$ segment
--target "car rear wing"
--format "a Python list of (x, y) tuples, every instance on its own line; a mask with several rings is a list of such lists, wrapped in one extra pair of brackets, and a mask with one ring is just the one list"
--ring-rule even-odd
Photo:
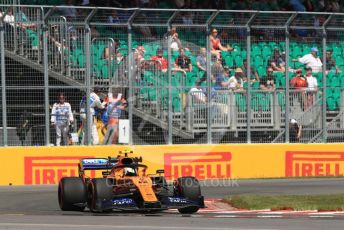
[(83, 158), (85, 159), (81, 159), (79, 165), (81, 171), (88, 170), (109, 170), (113, 168), (117, 163), (118, 162), (117, 158)]

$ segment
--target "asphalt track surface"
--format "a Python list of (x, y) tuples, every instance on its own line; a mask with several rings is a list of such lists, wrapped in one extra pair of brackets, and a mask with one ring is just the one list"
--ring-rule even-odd
[[(191, 230), (195, 229), (206, 230), (210, 229), (247, 230), (255, 229), (262, 230), (288, 229), (292, 230), (297, 229), (303, 230), (304, 229), (343, 229), (344, 223), (344, 215), (329, 218), (327, 215), (317, 216), (290, 216), (284, 217), (277, 215), (259, 215), (243, 214), (239, 216), (226, 213), (206, 213), (202, 212), (192, 215), (182, 215), (172, 211), (154, 214), (136, 213), (127, 213), (125, 214), (116, 212), (107, 214), (94, 214), (87, 211), (82, 213), (74, 212), (60, 212), (57, 201), (57, 186), (5, 186), (0, 188), (0, 229), (14, 230), (15, 229), (23, 229), (27, 230), (36, 229), (40, 230), (47, 229), (65, 230), (74, 229), (149, 229), (153, 230), (158, 229), (180, 229)], [(327, 194), (344, 193), (344, 179), (338, 178), (336, 179), (309, 179), (305, 180), (301, 179), (291, 180), (255, 180), (233, 181), (223, 181), (222, 184), (206, 181), (202, 190), (206, 198), (221, 198), (230, 194)]]

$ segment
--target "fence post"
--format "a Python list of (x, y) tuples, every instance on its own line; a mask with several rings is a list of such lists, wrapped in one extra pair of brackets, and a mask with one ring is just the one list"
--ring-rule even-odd
[(45, 108), (44, 107), (45, 118), (45, 145), (50, 145), (50, 114), (49, 93), (49, 74), (48, 47), (48, 39), (49, 35), (48, 24), (48, 19), (55, 10), (54, 8), (48, 10), (48, 11), (44, 16), (44, 10), (41, 6), (40, 11), (41, 9), (41, 14), (43, 18), (42, 23), (43, 23), (42, 27), (43, 31), (43, 64), (44, 86), (44, 102)]
[(50, 118), (49, 93), (49, 83), (48, 62), (48, 42), (47, 37), (48, 39), (49, 33), (48, 29), (45, 19), (43, 22), (43, 56), (44, 86), (44, 101), (45, 109), (44, 107), (45, 117), (45, 145), (50, 145), (50, 121), (49, 116)]
[(323, 75), (322, 79), (323, 83), (323, 87), (322, 106), (322, 122), (321, 126), (323, 135), (322, 136), (322, 141), (324, 144), (327, 140), (328, 132), (327, 134), (326, 119), (326, 111), (327, 107), (326, 100), (326, 88), (327, 90), (326, 81), (326, 77), (327, 61), (326, 54), (327, 38), (327, 34), (326, 27), (329, 22), (332, 18), (333, 15), (331, 14), (326, 20), (323, 25), (322, 28), (322, 42), (323, 62), (323, 70), (322, 68)]
[(129, 128), (129, 145), (132, 145), (133, 143), (133, 120), (132, 122), (133, 116), (133, 105), (134, 101), (133, 92), (133, 80), (134, 82), (133, 75), (133, 64), (132, 45), (132, 28), (131, 23), (129, 20), (128, 27), (128, 68), (128, 77), (129, 81), (128, 98), (129, 105), (128, 103), (128, 108)]
[(290, 43), (289, 37), (290, 33), (289, 32), (289, 27), (297, 15), (297, 13), (295, 13), (289, 18), (285, 25), (285, 49), (286, 63), (285, 82), (286, 87), (285, 90), (285, 142), (288, 143), (289, 143), (289, 135), (290, 137), (289, 130), (289, 126), (290, 114), (289, 116), (290, 108), (290, 103), (289, 96), (290, 92), (289, 87), (289, 58), (290, 60), (289, 53), (289, 41)]
[[(172, 41), (172, 38), (169, 34), (168, 39), (167, 47), (168, 53), (168, 96), (168, 145), (171, 145), (173, 142), (173, 118), (172, 109), (173, 111), (172, 104), (172, 60), (171, 62), (172, 58), (171, 49), (170, 49)], [(169, 29), (171, 28), (169, 27), (168, 27)]]
[(211, 75), (212, 75), (211, 70), (211, 56), (212, 58), (211, 51), (211, 40), (210, 42), (211, 30), (210, 25), (215, 19), (219, 13), (219, 11), (215, 11), (210, 17), (207, 21), (206, 24), (206, 51), (207, 49), (206, 58), (206, 71), (207, 77), (206, 75), (207, 81), (207, 144), (212, 144), (212, 121), (211, 117), (213, 116), (212, 112), (212, 107), (211, 102), (212, 98), (211, 97), (212, 93), (211, 80), (212, 82)]
[(5, 58), (4, 39), (4, 35), (3, 18), (1, 18), (0, 25), (0, 46), (1, 58), (0, 63), (1, 61), (1, 78), (2, 106), (2, 118), (3, 138), (3, 145), (6, 146), (8, 145), (8, 141), (7, 122), (7, 110), (6, 91), (6, 81), (5, 62)]
[(85, 24), (85, 58), (86, 56), (85, 65), (86, 69), (85, 67), (86, 99), (86, 133), (85, 131), (86, 136), (85, 141), (86, 139), (86, 145), (92, 145), (92, 137), (91, 133), (92, 131), (93, 117), (93, 113), (92, 115), (90, 109), (91, 103), (90, 99), (91, 89), (91, 54), (90, 50), (91, 46), (91, 32), (89, 24), (92, 18), (95, 14), (97, 10), (98, 9), (93, 9), (86, 18), (84, 22)]
[(250, 27), (252, 22), (257, 15), (259, 13), (255, 12), (250, 18), (247, 22), (246, 25), (247, 39), (246, 37), (247, 61), (247, 76), (248, 80), (247, 89), (247, 115), (247, 133), (246, 138), (247, 143), (251, 143), (251, 88), (250, 84), (251, 72), (251, 36), (250, 31), (251, 33), (251, 27)]

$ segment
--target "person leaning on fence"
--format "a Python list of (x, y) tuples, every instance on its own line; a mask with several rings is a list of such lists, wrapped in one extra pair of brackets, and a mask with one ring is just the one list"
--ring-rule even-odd
[(289, 139), (290, 143), (294, 143), (299, 142), (301, 141), (302, 131), (302, 125), (299, 124), (296, 119), (291, 119), (289, 126)]
[(305, 67), (311, 67), (313, 73), (317, 73), (322, 71), (322, 65), (323, 65), (320, 59), (317, 54), (318, 54), (318, 50), (316, 47), (312, 47), (314, 48), (311, 48), (311, 53), (309, 54), (307, 54), (302, 57), (297, 59), (295, 59), (291, 60), (295, 62), (297, 61), (305, 65), (307, 66)]
[[(99, 144), (99, 138), (98, 131), (96, 125), (96, 109), (104, 109), (105, 107), (106, 102), (102, 103), (99, 96), (101, 92), (100, 88), (94, 88), (94, 90), (90, 95), (90, 113), (92, 117), (91, 122), (91, 134), (92, 144), (94, 145)], [(82, 144), (85, 144), (85, 138), (86, 118), (86, 96), (84, 96), (81, 101), (80, 104), (80, 115), (82, 122), (83, 126), (82, 131)]]
[(51, 118), (51, 123), (54, 128), (55, 126), (56, 132), (56, 146), (60, 146), (61, 144), (61, 140), (63, 140), (62, 145), (68, 145), (69, 129), (69, 125), (74, 121), (73, 114), (71, 109), (71, 105), (67, 102), (65, 102), (65, 97), (63, 93), (60, 93), (58, 97), (59, 102), (55, 103), (54, 104), (52, 109)]
[(113, 144), (117, 144), (118, 142), (118, 135), (119, 129), (118, 131), (119, 125), (119, 118), (121, 117), (121, 113), (127, 106), (127, 102), (120, 92), (115, 99), (112, 94), (113, 93), (109, 93), (108, 98), (107, 112), (108, 120), (107, 131), (104, 138), (104, 144), (108, 145)]

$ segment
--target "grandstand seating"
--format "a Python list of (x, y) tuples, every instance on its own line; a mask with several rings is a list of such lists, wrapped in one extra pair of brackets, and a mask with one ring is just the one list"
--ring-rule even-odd
[[(252, 65), (257, 71), (260, 77), (265, 76), (267, 63), (275, 47), (284, 50), (285, 42), (259, 42), (252, 45), (251, 49)], [(326, 86), (330, 88), (327, 93), (328, 111), (336, 110), (340, 104), (340, 91), (344, 86), (344, 74), (338, 74), (331, 70), (326, 77)], [(91, 49), (92, 53), (93, 71), (94, 76), (101, 79), (109, 79), (109, 67), (108, 63), (104, 58), (104, 54), (105, 44), (98, 43), (92, 45)], [(233, 47), (237, 50), (233, 52), (228, 52), (222, 51), (225, 65), (231, 68), (239, 67), (243, 65), (243, 61), (246, 57), (246, 45), (237, 43), (233, 43)], [(311, 47), (316, 44), (296, 42), (290, 42), (290, 59), (299, 57), (310, 52)], [(193, 86), (199, 77), (198, 69), (196, 66), (196, 54), (188, 50), (186, 53), (190, 58), (193, 65), (193, 71), (187, 74), (186, 80), (183, 85), (186, 86), (186, 90)], [(79, 45), (70, 55), (71, 67), (85, 68), (86, 61), (83, 46)], [(336, 64), (344, 71), (344, 60), (342, 53), (344, 47), (344, 43), (328, 43), (329, 48), (333, 50), (333, 56), (336, 60)], [(155, 55), (156, 51), (160, 44), (156, 43), (142, 43), (137, 34), (137, 40), (133, 40), (133, 49), (142, 44), (146, 51), (144, 55), (144, 59), (149, 59)], [(26, 31), (32, 47), (37, 46), (39, 41), (37, 32), (27, 29)], [(285, 87), (285, 77), (283, 73), (276, 73), (275, 75), (277, 88), (282, 89)], [(120, 47), (119, 51), (123, 56), (128, 54), (126, 40), (120, 40)], [(319, 87), (323, 86), (322, 72), (315, 75), (317, 79)], [(290, 62), (291, 68), (299, 68), (303, 66), (300, 62)], [(186, 34), (180, 33), (180, 36), (192, 41), (191, 37), (197, 37), (193, 34)], [(142, 93), (145, 100), (147, 96), (156, 100), (156, 96), (152, 94)], [(172, 53), (172, 61), (175, 61), (179, 54), (178, 50)], [(145, 81), (152, 74), (148, 71), (145, 71)], [(252, 87), (255, 89), (259, 89), (259, 84), (255, 83)], [(178, 87), (178, 83), (174, 81), (173, 86)], [(244, 106), (240, 100), (239, 107), (241, 108)], [(105, 29), (102, 35), (108, 35)], [(290, 79), (294, 73), (289, 73)], [(260, 98), (256, 95), (253, 95), (253, 98)], [(281, 106), (285, 105), (279, 100)], [(115, 66), (114, 61), (111, 66)], [(334, 97), (332, 92), (336, 92)], [(154, 81), (150, 84), (156, 84)], [(167, 55), (165, 50), (164, 55)]]

